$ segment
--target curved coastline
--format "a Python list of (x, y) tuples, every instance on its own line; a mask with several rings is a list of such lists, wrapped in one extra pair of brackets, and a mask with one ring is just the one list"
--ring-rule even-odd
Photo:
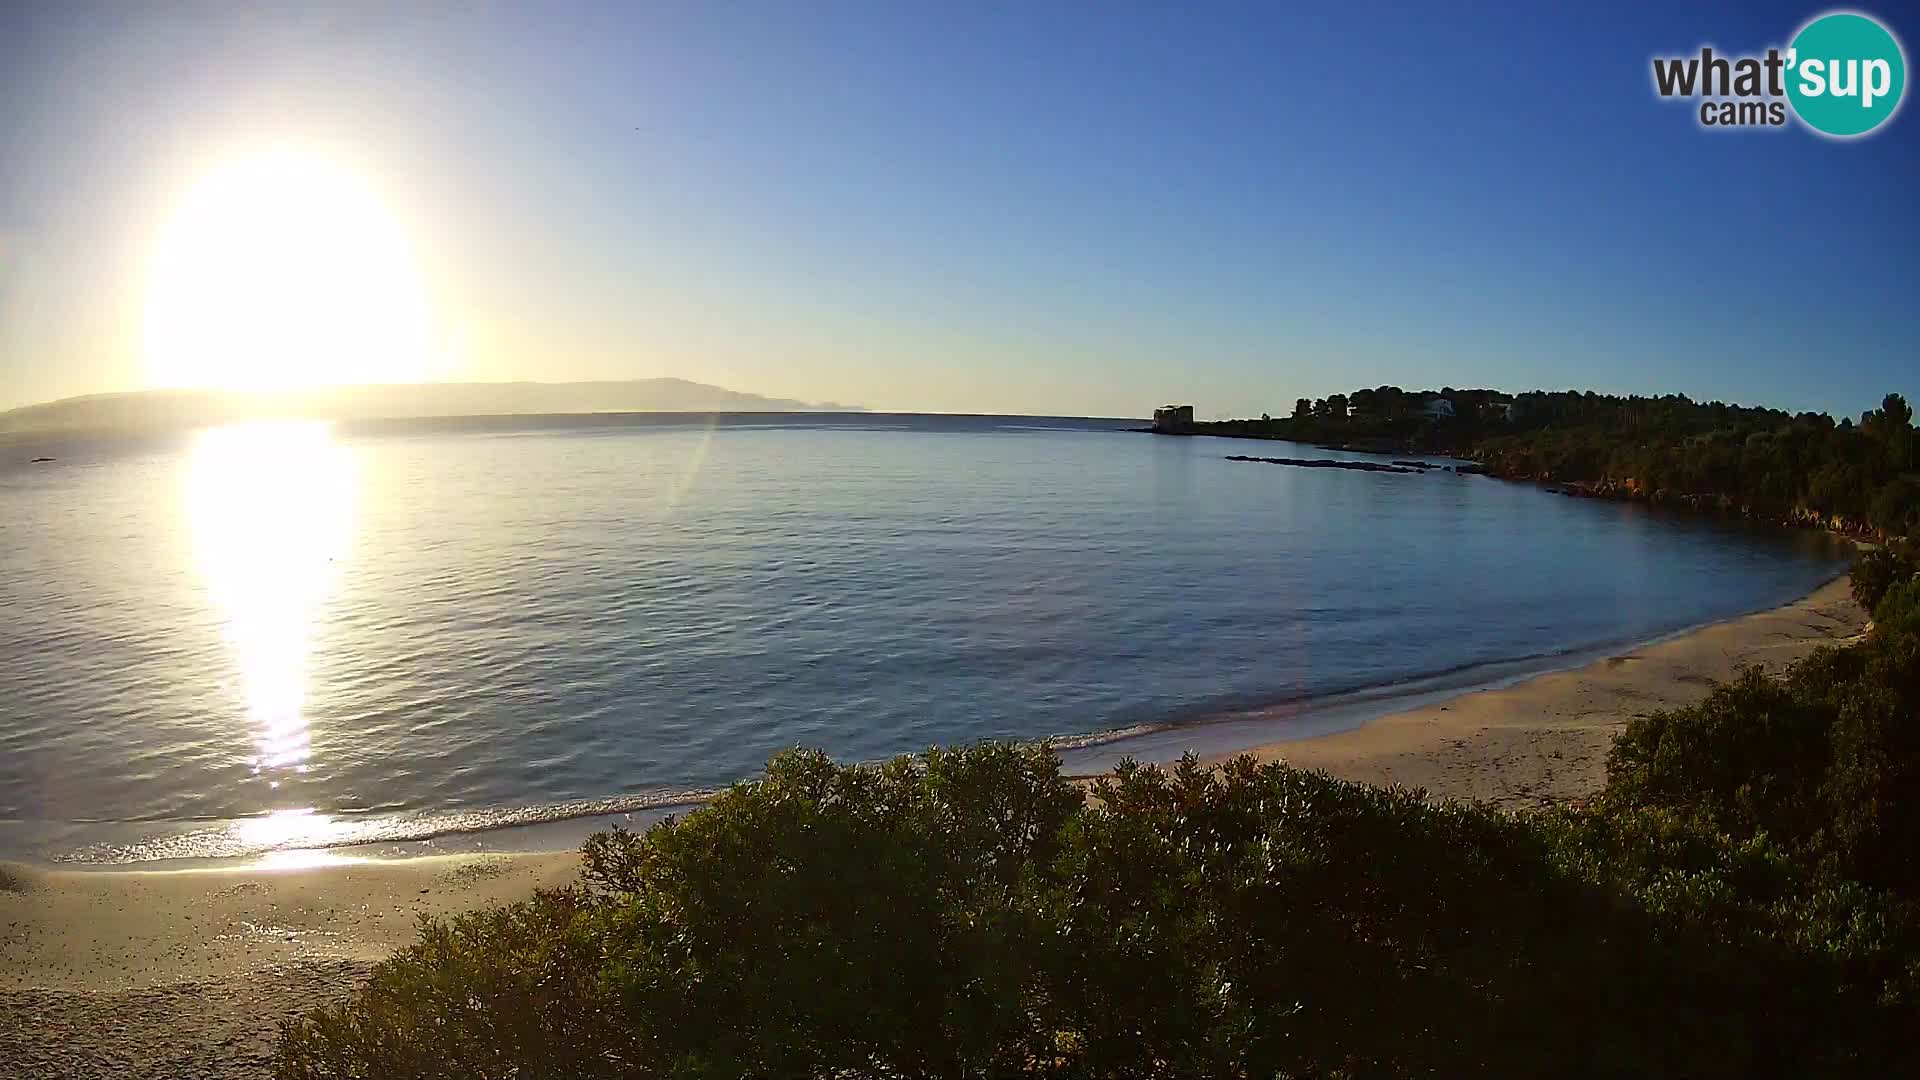
[[(1308, 699), (1211, 712), (1188, 718), (1051, 741), (1060, 750), (1069, 774), (1081, 779), (1104, 773), (1124, 758), (1164, 764), (1190, 752), (1211, 763), (1244, 753), (1278, 757), (1277, 747), (1298, 745), (1355, 731), (1385, 718), (1519, 686), (1544, 677), (1580, 670), (1601, 662), (1655, 648), (1724, 626), (1761, 616), (1782, 614), (1817, 601), (1841, 621), (1851, 617), (1863, 629), (1867, 617), (1851, 604), (1844, 570), (1798, 598), (1696, 622), (1644, 637), (1631, 637), (1548, 651), (1517, 658), (1471, 664), (1387, 684), (1373, 685)], [(1722, 682), (1737, 666), (1711, 678)]]
[(1631, 720), (1654, 710), (1691, 704), (1747, 666), (1776, 672), (1822, 646), (1843, 643), (1863, 633), (1869, 617), (1852, 601), (1844, 574), (1786, 605), (1724, 620), (1600, 657), (1582, 666), (1541, 674), (1503, 686), (1441, 699), (1377, 716), (1350, 729), (1205, 755), (1210, 764), (1241, 753), (1372, 784), (1423, 788), (1433, 797), (1476, 801), (1511, 808), (1575, 801), (1595, 795), (1605, 783), (1605, 756), (1613, 738)]
[[(577, 871), (577, 837), (609, 823), (607, 817), (575, 819), (371, 847), (281, 853), (263, 859), (86, 869), (0, 865), (0, 918), (10, 929), (0, 947), (0, 1015), (42, 1015), (51, 1001), (82, 1030), (81, 1016), (174, 1015), (189, 1001), (207, 1030), (247, 1030), (268, 1046), (275, 1017), (346, 995), (373, 963), (412, 941), (418, 915), (446, 915), (526, 897), (536, 888), (564, 885)], [(1447, 692), (1419, 705), (1373, 702), (1373, 714), (1344, 729), (1221, 752), (1213, 760), (1239, 751), (1366, 782), (1423, 786), (1433, 795), (1517, 807), (1586, 797), (1602, 784), (1607, 742), (1635, 714), (1699, 700), (1713, 683), (1752, 663), (1776, 670), (1816, 649), (1860, 634), (1866, 621), (1840, 577), (1787, 604), (1612, 652), (1579, 667), (1517, 678), (1498, 688)]]
[[(1070, 776), (1091, 777), (1125, 759), (1165, 763), (1191, 752), (1212, 763), (1246, 752), (1373, 783), (1426, 787), (1436, 795), (1518, 805), (1581, 797), (1600, 786), (1606, 743), (1625, 722), (1649, 709), (1687, 703), (1749, 662), (1780, 666), (1820, 645), (1858, 632), (1866, 620), (1848, 598), (1843, 575), (1784, 605), (1685, 627), (1633, 643), (1599, 644), (1476, 666), (1314, 699), (1271, 704), (1050, 739)], [(288, 853), (328, 852), (303, 860), (313, 865), (482, 853), (568, 852), (590, 834), (618, 825), (637, 829), (707, 801), (714, 790), (642, 793), (537, 806), (326, 819), (325, 829), (262, 839), (249, 829), (259, 821), (182, 823), (170, 833), (130, 822), (125, 836), (68, 847), (50, 856), (55, 867), (85, 874), (245, 868), (260, 859), (284, 862)]]

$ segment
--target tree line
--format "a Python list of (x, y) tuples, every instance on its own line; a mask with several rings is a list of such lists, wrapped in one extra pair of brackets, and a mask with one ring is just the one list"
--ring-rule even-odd
[[(1316, 400), (1298, 399), (1292, 416), (1195, 425), (1205, 433), (1279, 439), (1390, 452), (1447, 453), (1481, 462), (1490, 473), (1509, 478), (1608, 485), (1612, 490), (1651, 498), (1716, 497), (1782, 514), (1798, 510), (1824, 520), (1866, 524), (1884, 536), (1912, 535), (1920, 529), (1920, 440), (1913, 426), (1913, 409), (1901, 394), (1887, 394), (1878, 408), (1837, 422), (1825, 414), (1693, 401), (1684, 395), (1649, 397), (1538, 391), (1513, 395), (1491, 390), (1407, 391), (1384, 385)], [(1425, 405), (1440, 398), (1451, 402), (1451, 415), (1430, 415)]]

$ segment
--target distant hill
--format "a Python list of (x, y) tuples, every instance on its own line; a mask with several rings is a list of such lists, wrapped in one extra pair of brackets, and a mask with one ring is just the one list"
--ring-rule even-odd
[(609, 412), (850, 412), (866, 410), (832, 403), (814, 404), (735, 391), (676, 378), (562, 383), (436, 383), (331, 387), (276, 393), (199, 390), (164, 390), (77, 397), (0, 412), (0, 432), (44, 432), (86, 430), (158, 430), (181, 429), (262, 417), (304, 417), (339, 420), (527, 414), (563, 414)]

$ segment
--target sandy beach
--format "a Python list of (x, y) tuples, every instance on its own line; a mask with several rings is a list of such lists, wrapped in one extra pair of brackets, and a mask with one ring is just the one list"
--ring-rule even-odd
[(376, 962), (412, 940), (419, 915), (443, 915), (523, 898), (539, 887), (563, 885), (574, 877), (577, 859), (572, 853), (450, 856), (303, 867), (137, 872), (53, 871), (0, 866), (0, 1078), (96, 1077), (260, 1077), (265, 1075), (278, 1023), (310, 1007), (346, 996)]
[(1850, 597), (1844, 576), (1783, 607), (1716, 623), (1674, 638), (1602, 658), (1581, 668), (1542, 675), (1506, 688), (1484, 691), (1382, 717), (1351, 731), (1248, 750), (1261, 760), (1276, 760), (1362, 782), (1425, 788), (1432, 795), (1514, 808), (1581, 799), (1597, 792), (1605, 782), (1605, 757), (1612, 739), (1630, 720), (1655, 710), (1689, 704), (1702, 699), (1714, 684), (1751, 665), (1776, 672), (1822, 645), (1841, 643), (1864, 632), (1868, 619)]
[[(572, 879), (577, 859), (568, 852), (162, 872), (79, 872), (0, 866), (0, 1077), (260, 1077), (281, 1019), (346, 994), (376, 961), (412, 939), (416, 919), (509, 901)], [(1518, 807), (1588, 796), (1602, 785), (1607, 742), (1629, 719), (1652, 710), (1691, 702), (1747, 664), (1776, 670), (1823, 645), (1853, 638), (1866, 625), (1841, 578), (1782, 608), (1727, 621), (1571, 670), (1384, 717), (1350, 732), (1257, 748), (1255, 754), (1365, 782), (1421, 786), (1438, 796)]]

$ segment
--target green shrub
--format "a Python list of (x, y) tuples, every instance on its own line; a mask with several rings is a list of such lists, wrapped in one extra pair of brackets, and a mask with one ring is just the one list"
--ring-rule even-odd
[(1874, 612), (1887, 591), (1895, 585), (1914, 577), (1916, 569), (1915, 560), (1903, 544), (1890, 544), (1862, 551), (1855, 560), (1850, 575), (1852, 596), (1867, 612)]
[(1878, 887), (1920, 892), (1920, 863), (1911, 856), (1920, 838), (1920, 728), (1913, 719), (1920, 706), (1920, 639), (1909, 614), (1916, 587), (1910, 584), (1890, 595), (1889, 621), (1866, 641), (1848, 648), (1824, 648), (1776, 678), (1749, 669), (1693, 707), (1657, 712), (1629, 723), (1610, 751), (1605, 802), (1615, 808), (1655, 808), (1684, 815), (1740, 841), (1765, 837), (1813, 869), (1830, 863), (1841, 875)]
[(1123, 766), (1082, 798), (1045, 751), (986, 747), (850, 768), (805, 751), (776, 757), (764, 781), (736, 786), (707, 807), (642, 834), (606, 833), (588, 844), (582, 886), (516, 906), (423, 927), (421, 942), (380, 967), (359, 997), (290, 1026), (279, 1049), (282, 1077), (546, 1077), (1428, 1076), (1466, 1073), (1699, 1076), (1856, 1070), (1888, 1061), (1910, 1009), (1915, 918), (1881, 891), (1814, 872), (1761, 835), (1739, 841), (1691, 816), (1625, 803), (1521, 818), (1240, 759), (1219, 770)]
[(1902, 611), (1888, 611), (1893, 624), (1880, 629), (1865, 643), (1847, 652), (1857, 663), (1857, 676), (1849, 683), (1836, 682), (1827, 687), (1835, 710), (1832, 765), (1824, 781), (1825, 799), (1832, 813), (1831, 853), (1848, 875), (1865, 882), (1897, 888), (1910, 895), (1920, 894), (1920, 782), (1920, 634), (1915, 634), (1912, 617), (1913, 588), (1911, 582), (1894, 596)]
[(1630, 722), (1616, 739), (1608, 755), (1608, 797), (1615, 805), (1659, 807), (1696, 816), (1704, 826), (1744, 839), (1765, 833), (1790, 842), (1819, 832), (1828, 815), (1817, 793), (1831, 756), (1830, 735), (1834, 718), (1826, 702), (1797, 692), (1785, 681), (1771, 678), (1758, 669), (1746, 669), (1732, 682), (1715, 688), (1703, 702), (1683, 709), (1658, 711)]
[[(1415, 792), (1377, 789), (1242, 759), (1211, 775), (1187, 762), (1170, 771), (1125, 768), (1099, 785), (1096, 801), (1077, 819), (1048, 908), (1073, 965), (1045, 997), (1055, 1008), (1046, 1026), (1073, 1033), (1068, 1076), (1248, 1076), (1611, 1075), (1659, 1068), (1677, 1075), (1739, 1075), (1784, 1060), (1818, 1061), (1824, 1043), (1798, 1043), (1787, 1034), (1834, 1022), (1832, 1001), (1799, 990), (1836, 985), (1826, 961), (1658, 918), (1641, 897), (1613, 887), (1565, 852), (1578, 833), (1465, 805), (1431, 806)], [(1772, 1028), (1755, 1022), (1762, 1010), (1773, 1013)], [(1841, 1037), (1850, 1054), (1866, 1040)]]
[[(707, 807), (636, 836), (622, 831), (595, 836), (586, 846), (581, 888), (498, 912), (427, 925), (419, 944), (377, 969), (368, 989), (346, 1007), (322, 1011), (289, 1029), (280, 1047), (282, 1077), (517, 1077), (905, 1075), (998, 1075), (1021, 1070), (1035, 1051), (1028, 993), (1050, 944), (1031, 914), (1032, 875), (1054, 861), (1067, 817), (1083, 799), (1044, 750), (989, 746), (864, 767), (838, 767), (817, 752), (794, 751), (775, 758), (764, 781), (734, 786)], [(567, 940), (575, 947), (542, 952), (546, 939)]]
[(1874, 621), (1883, 628), (1886, 634), (1920, 634), (1920, 577), (1910, 577), (1888, 589), (1873, 609)]
[(1880, 489), (1873, 499), (1869, 511), (1869, 522), (1889, 537), (1920, 535), (1920, 481), (1909, 476), (1895, 479)]
[(277, 1052), (278, 1075), (289, 1080), (380, 1080), (410, 1077), (463, 1077), (486, 1080), (531, 1076), (617, 1077), (634, 1057), (628, 1026), (602, 989), (609, 940), (596, 916), (597, 901), (579, 889), (539, 893), (530, 901), (441, 921), (423, 919), (418, 942), (376, 967), (366, 988), (347, 1004), (317, 1010), (284, 1030)]
[(863, 767), (839, 767), (817, 752), (795, 750), (774, 759), (763, 782), (737, 786), (701, 810), (637, 836), (621, 833), (598, 838), (587, 848), (587, 880), (618, 898), (608, 984), (649, 1044), (649, 1061), (671, 1076), (865, 1075), (880, 1067), (907, 1075), (993, 1075), (1019, 1069), (1034, 1051), (1029, 994), (1052, 943), (1030, 909), (1036, 876), (1056, 860), (1065, 822), (1082, 800), (1045, 750), (988, 746)]

